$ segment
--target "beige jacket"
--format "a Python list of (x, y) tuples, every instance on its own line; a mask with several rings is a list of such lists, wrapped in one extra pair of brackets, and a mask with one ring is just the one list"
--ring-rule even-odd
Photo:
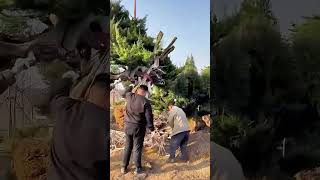
[(245, 180), (245, 179), (242, 168), (239, 162), (238, 161), (234, 156), (231, 151), (213, 142), (211, 142), (211, 176), (210, 180)]
[(183, 132), (188, 131), (190, 130), (188, 122), (188, 120), (184, 111), (180, 108), (176, 106), (175, 105), (170, 113), (169, 111), (169, 116), (168, 120), (169, 124), (172, 129), (172, 133), (171, 136), (173, 136), (177, 134)]

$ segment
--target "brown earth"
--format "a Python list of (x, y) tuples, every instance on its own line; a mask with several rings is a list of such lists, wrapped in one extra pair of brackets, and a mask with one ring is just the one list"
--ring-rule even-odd
[(174, 180), (187, 179), (202, 180), (206, 180), (210, 178), (210, 140), (209, 133), (202, 131), (198, 132), (190, 135), (189, 143), (188, 148), (190, 159), (189, 163), (181, 163), (167, 164), (166, 161), (168, 157), (164, 156), (159, 156), (154, 150), (150, 149), (144, 149), (143, 158), (143, 165), (146, 172), (141, 175), (137, 176), (133, 175), (134, 167), (131, 163), (129, 167), (130, 172), (124, 175), (120, 174), (120, 169), (123, 150), (116, 151), (111, 153), (110, 157), (111, 163), (110, 161), (111, 169), (110, 167), (111, 180), (130, 180), (135, 179), (158, 180), (165, 180), (170, 179)]

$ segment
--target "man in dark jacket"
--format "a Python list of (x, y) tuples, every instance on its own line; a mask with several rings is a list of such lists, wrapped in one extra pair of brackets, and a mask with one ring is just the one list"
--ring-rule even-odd
[(148, 91), (148, 87), (144, 85), (140, 85), (139, 87), (126, 94), (126, 99), (125, 122), (125, 129), (126, 141), (121, 172), (123, 174), (127, 173), (127, 168), (129, 164), (132, 148), (134, 151), (134, 162), (136, 167), (135, 174), (143, 173), (142, 172), (141, 158), (143, 149), (144, 138), (147, 126), (152, 132), (154, 130), (152, 109), (151, 105), (148, 99), (145, 97)]
[(108, 74), (101, 74), (96, 77), (92, 86), (87, 100), (76, 100), (69, 97), (69, 92), (72, 82), (69, 78), (64, 79), (55, 83), (51, 93), (55, 94), (51, 100), (51, 112), (56, 120), (51, 148), (51, 166), (48, 173), (48, 180), (94, 180), (107, 179), (108, 165), (107, 160), (109, 149), (108, 133), (109, 127), (108, 119), (109, 103), (109, 95), (108, 91), (109, 83), (109, 78)]

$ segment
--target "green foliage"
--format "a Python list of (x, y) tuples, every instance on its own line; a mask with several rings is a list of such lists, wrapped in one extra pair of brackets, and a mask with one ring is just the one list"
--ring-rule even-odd
[(185, 64), (181, 69), (181, 71), (173, 82), (172, 84), (172, 88), (176, 94), (181, 96), (188, 97), (190, 98), (191, 96), (201, 92), (201, 80), (196, 66), (195, 65), (193, 56), (192, 55), (188, 57), (187, 58)]
[[(299, 68), (301, 72), (303, 79), (303, 83), (304, 81), (307, 88), (307, 92), (308, 96), (313, 103), (320, 103), (320, 70), (319, 72), (320, 66), (320, 52), (319, 50), (320, 36), (318, 32), (320, 31), (320, 18), (317, 16), (309, 18), (305, 18), (305, 22), (301, 24), (296, 26), (292, 29), (293, 49), (294, 54), (297, 59)], [(320, 110), (320, 107), (317, 108)]]
[(246, 19), (251, 19), (256, 17), (259, 16), (265, 17), (270, 22), (273, 24), (277, 23), (276, 22), (276, 19), (272, 13), (271, 4), (270, 0), (245, 0), (241, 3), (240, 14), (240, 21), (242, 21)]
[(14, 0), (0, 0), (0, 8), (4, 8), (9, 7), (13, 5), (14, 5)]
[(26, 22), (26, 18), (22, 17), (10, 17), (0, 14), (0, 32), (4, 34), (18, 34), (26, 28), (28, 28), (28, 24)]
[(212, 136), (212, 140), (218, 143), (227, 147), (231, 147), (234, 146), (239, 147), (240, 144), (246, 136), (247, 132), (249, 128), (248, 121), (236, 115), (229, 115), (227, 116), (221, 116), (216, 119), (213, 124), (213, 130), (211, 134)]
[(128, 65), (129, 69), (133, 69), (138, 66), (144, 66), (149, 64), (154, 56), (161, 48), (160, 41), (154, 43), (154, 39), (146, 34), (146, 17), (139, 19), (132, 19), (129, 17), (129, 13), (120, 3), (120, 1), (115, 1), (111, 3), (111, 62), (114, 64), (119, 64)]
[(187, 81), (188, 81), (183, 73), (180, 73), (173, 82), (171, 87), (175, 93), (176, 94), (180, 96), (187, 96), (188, 94), (188, 86)]
[(214, 47), (226, 36), (230, 34), (241, 25), (245, 22), (249, 22), (253, 20), (257, 20), (258, 22), (262, 19), (262, 22), (266, 22), (272, 26), (276, 24), (277, 20), (276, 19), (272, 13), (270, 0), (244, 0), (241, 4), (240, 10), (239, 12), (235, 12), (230, 16), (226, 17), (223, 19), (218, 20), (215, 14), (212, 11), (212, 16), (210, 24), (211, 24), (211, 43)]
[(213, 46), (213, 47), (217, 45), (222, 39), (224, 37), (232, 32), (233, 28), (237, 26), (239, 23), (239, 16), (238, 14), (234, 14), (231, 16), (226, 17), (225, 19), (219, 20), (217, 18), (215, 14), (212, 14), (212, 17), (210, 22), (211, 32), (211, 43)]
[(39, 69), (40, 74), (42, 74), (46, 79), (50, 81), (52, 80), (61, 78), (64, 73), (71, 69), (68, 65), (60, 61), (53, 61), (55, 62), (48, 63), (44, 63), (40, 64)]
[[(245, 171), (264, 172), (268, 166), (276, 167), (281, 154), (276, 148), (283, 137), (282, 132), (278, 132), (276, 124), (284, 123), (290, 128), (288, 123), (294, 123), (279, 118), (277, 113), (269, 112), (273, 108), (278, 109), (281, 104), (287, 108), (286, 104), (295, 103), (302, 104), (307, 103), (314, 104), (318, 103), (318, 111), (320, 100), (320, 53), (319, 48), (320, 38), (319, 34), (320, 28), (320, 18), (316, 16), (308, 18), (302, 23), (298, 25), (293, 25), (291, 36), (287, 39), (282, 38), (277, 25), (277, 21), (271, 11), (269, 0), (244, 0), (240, 7), (240, 11), (230, 16), (220, 20), (213, 16), (211, 23), (211, 32), (214, 32), (211, 41), (215, 67), (213, 77), (215, 101), (220, 113), (220, 109), (224, 109), (229, 116), (221, 116), (214, 120), (212, 136), (213, 140), (231, 149), (236, 155), (242, 164)], [(287, 146), (288, 159), (302, 156), (319, 161), (319, 145), (311, 141), (319, 137), (319, 128), (313, 125), (318, 121), (316, 114), (315, 118), (311, 120), (315, 135), (307, 135), (293, 138), (295, 143)], [(249, 126), (249, 122), (246, 117), (250, 117), (255, 126)], [(308, 128), (301, 128), (302, 132), (308, 132)], [(286, 113), (303, 113), (290, 111)], [(284, 118), (290, 115), (284, 114)], [(265, 120), (266, 115), (269, 121)]]
[[(147, 30), (146, 25), (147, 17), (134, 19), (135, 18), (130, 18), (128, 10), (127, 10), (121, 5), (121, 1), (112, 1), (111, 4), (111, 43), (111, 59), (112, 63), (117, 64), (130, 64), (129, 68), (134, 68), (139, 65), (146, 65), (147, 63), (151, 63), (150, 61), (154, 55), (158, 54), (161, 49), (162, 51), (161, 43), (160, 39), (151, 37), (147, 35)], [(164, 61), (164, 67), (171, 71), (174, 67), (171, 62), (169, 58)], [(158, 37), (164, 35), (161, 31)], [(166, 66), (169, 65), (169, 67)]]
[(225, 39), (223, 43), (217, 47), (215, 55), (216, 63), (217, 64), (216, 69), (214, 76), (216, 76), (216, 82), (214, 83), (214, 87), (215, 95), (217, 99), (217, 106), (224, 106), (225, 103), (231, 107), (229, 108), (239, 107), (243, 107), (248, 105), (249, 92), (249, 65), (249, 59), (244, 53), (240, 52), (240, 48), (239, 43), (233, 43), (240, 40), (233, 34)]
[(192, 55), (188, 57), (187, 58), (185, 62), (184, 68), (183, 69), (183, 73), (187, 75), (188, 76), (198, 75), (197, 71), (197, 67), (195, 65), (194, 58)]
[[(129, 11), (125, 9), (123, 5), (121, 5), (121, 1), (112, 1), (111, 4), (111, 9), (110, 16), (112, 21), (120, 23), (119, 24), (119, 28), (122, 29), (122, 35), (131, 35), (126, 33), (130, 32), (131, 33), (135, 30), (140, 33), (141, 36), (147, 36), (146, 31), (147, 31), (146, 26), (146, 18), (138, 19), (131, 19), (129, 15)], [(135, 33), (135, 38), (137, 38), (138, 34)]]
[(312, 17), (314, 18), (308, 18), (304, 24), (298, 25), (293, 29), (293, 33), (292, 33), (294, 45), (293, 47), (296, 54), (301, 63), (302, 67), (304, 71), (318, 72), (320, 65), (319, 61), (320, 59), (320, 54), (319, 50), (318, 45), (320, 41), (320, 36), (318, 33), (320, 29), (320, 18), (316, 17)]
[(155, 114), (159, 115), (162, 112), (167, 110), (167, 105), (171, 100), (176, 99), (176, 105), (180, 107), (181, 107), (189, 103), (189, 100), (186, 98), (179, 96), (178, 96), (172, 91), (167, 92), (162, 88), (156, 86), (154, 87), (153, 88), (153, 94), (151, 98), (152, 105)]
[[(240, 112), (249, 107), (257, 109), (253, 111), (260, 111), (259, 109), (275, 103), (275, 99), (281, 95), (275, 93), (277, 89), (282, 89), (283, 91), (296, 90), (293, 84), (288, 80), (294, 78), (299, 80), (298, 75), (293, 74), (293, 70), (296, 66), (293, 61), (289, 60), (290, 55), (288, 49), (288, 44), (282, 39), (274, 18), (270, 10), (270, 2), (266, 0), (245, 0), (242, 4), (239, 12), (221, 21), (214, 21), (213, 24), (215, 31), (225, 31), (229, 34), (224, 34), (223, 39), (215, 40), (220, 42), (214, 46), (214, 56), (216, 67), (214, 76), (216, 77), (215, 88), (215, 93), (218, 106), (224, 107), (226, 104), (231, 110)], [(276, 74), (274, 70), (280, 70), (279, 65), (291, 69), (287, 72), (279, 71)], [(288, 83), (279, 83), (279, 78)]]
[(201, 91), (209, 95), (210, 95), (210, 77), (211, 79), (210, 72), (210, 66), (208, 66), (204, 68), (201, 71), (201, 76), (200, 74), (201, 80)]
[(110, 67), (110, 72), (113, 74), (118, 74), (123, 72), (124, 71), (126, 70), (124, 69), (128, 67), (124, 67), (116, 64), (111, 64)]
[(169, 83), (166, 84), (171, 84), (174, 79), (181, 73), (181, 70), (174, 65), (170, 59), (171, 58), (165, 58), (163, 61), (163, 71), (167, 73), (162, 77)]
[(147, 65), (154, 53), (150, 51), (146, 49), (145, 50), (143, 38), (138, 38), (136, 42), (134, 43), (129, 43), (128, 37), (123, 35), (122, 36), (121, 30), (119, 27), (119, 22), (115, 23), (116, 22), (111, 21), (111, 30), (112, 34), (111, 43), (111, 59), (112, 63), (117, 64), (121, 64), (126, 65), (130, 68), (132, 69), (138, 66), (140, 66)]

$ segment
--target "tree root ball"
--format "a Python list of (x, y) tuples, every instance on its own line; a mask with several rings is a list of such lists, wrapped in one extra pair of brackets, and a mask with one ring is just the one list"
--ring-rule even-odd
[(115, 105), (113, 111), (113, 112), (115, 119), (116, 123), (120, 129), (123, 129), (124, 127), (124, 117), (125, 105)]
[(195, 133), (196, 131), (196, 125), (197, 127), (196, 119), (192, 118), (189, 118), (188, 121), (189, 126), (190, 130), (190, 133)]
[(17, 178), (17, 180), (33, 180), (46, 179), (46, 175), (49, 165), (50, 160), (49, 157), (49, 153), (50, 149), (49, 142), (48, 140), (34, 139), (29, 138), (19, 141), (16, 145), (16, 147), (13, 152), (13, 170)]

